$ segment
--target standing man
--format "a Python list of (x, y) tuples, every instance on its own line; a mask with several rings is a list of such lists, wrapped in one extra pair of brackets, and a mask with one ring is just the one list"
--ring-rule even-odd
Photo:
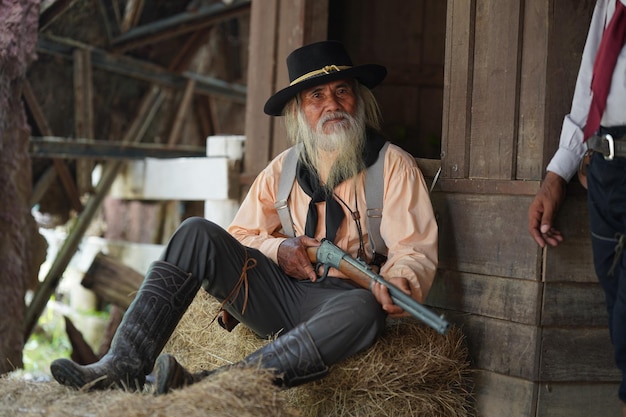
[(562, 234), (553, 226), (553, 220), (565, 196), (566, 184), (574, 175), (586, 151), (590, 150), (590, 164), (586, 169), (589, 215), (595, 272), (605, 292), (611, 339), (615, 349), (615, 361), (623, 376), (619, 391), (624, 416), (626, 416), (626, 260), (623, 250), (626, 239), (626, 51), (624, 46), (626, 35), (626, 0), (597, 0), (589, 30), (575, 89), (571, 112), (565, 118), (562, 129), (559, 148), (547, 168), (547, 174), (534, 200), (529, 207), (529, 232), (541, 248), (547, 245), (556, 246), (563, 241)]
[[(274, 370), (276, 385), (290, 387), (324, 377), (330, 366), (371, 346), (384, 330), (386, 318), (406, 314), (391, 299), (386, 287), (376, 283), (369, 289), (358, 288), (332, 269), (327, 278), (320, 281), (305, 248), (318, 246), (323, 238), (329, 239), (346, 252), (373, 262), (386, 255), (380, 263), (380, 274), (419, 302), (423, 302), (431, 286), (437, 267), (437, 227), (424, 179), (413, 157), (396, 146), (388, 144), (380, 133), (380, 117), (377, 104), (370, 90), (384, 79), (387, 69), (375, 64), (354, 66), (342, 44), (326, 40), (294, 50), (287, 59), (291, 84), (270, 97), (263, 110), (270, 116), (284, 116), (288, 133), (299, 149), (291, 191), (287, 200), (291, 221), (282, 225), (277, 208), (279, 183), (288, 151), (278, 156), (258, 175), (228, 231), (204, 219), (196, 218), (184, 221), (171, 238), (160, 260), (153, 264), (114, 337), (110, 351), (97, 363), (82, 367), (67, 359), (56, 360), (51, 365), (52, 374), (58, 382), (76, 388), (87, 387), (98, 389), (122, 385), (140, 388), (153, 368), (157, 357), (200, 287), (222, 302), (225, 310), (224, 327), (230, 328), (233, 322), (241, 322), (262, 338), (279, 337), (233, 366), (257, 366)], [(365, 196), (365, 172), (380, 157), (384, 164), (380, 180), (383, 198), (380, 233), (387, 249), (374, 254), (365, 223), (368, 209)], [(156, 392), (160, 394), (207, 377), (212, 372), (188, 373), (171, 355), (161, 355), (155, 366)], [(285, 236), (286, 229), (294, 230), (293, 236)]]

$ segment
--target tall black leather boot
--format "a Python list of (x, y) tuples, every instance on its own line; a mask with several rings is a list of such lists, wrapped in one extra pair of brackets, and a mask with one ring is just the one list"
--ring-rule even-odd
[(202, 371), (198, 373), (190, 373), (176, 361), (172, 355), (161, 355), (158, 359), (154, 369), (155, 379), (155, 395), (164, 394), (172, 390), (193, 384), (215, 373), (224, 371), (234, 367), (242, 367), (272, 369), (275, 376), (273, 381), (276, 386), (289, 388), (322, 378), (328, 374), (328, 366), (324, 363), (316, 346), (305, 324), (301, 324), (245, 358), (241, 361), (232, 365), (223, 366), (212, 371)]
[(135, 298), (129, 307), (113, 338), (109, 351), (97, 363), (81, 366), (68, 359), (59, 359), (52, 362), (51, 367), (52, 375), (59, 383), (79, 389), (84, 387), (89, 390), (119, 387), (135, 390), (143, 388), (146, 376), (151, 372), (156, 358), (161, 351), (196, 294), (201, 282), (174, 265), (161, 261), (156, 261), (151, 266)]

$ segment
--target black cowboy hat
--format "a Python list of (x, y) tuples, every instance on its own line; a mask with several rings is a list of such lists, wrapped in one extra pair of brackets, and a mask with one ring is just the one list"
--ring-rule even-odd
[(277, 92), (266, 101), (264, 111), (267, 115), (280, 116), (287, 102), (300, 92), (311, 87), (339, 79), (352, 78), (356, 79), (362, 84), (371, 89), (377, 85), (385, 78), (387, 71), (385, 67), (375, 64), (353, 66), (350, 58), (342, 43), (335, 41), (323, 41), (306, 45), (293, 51), (286, 59), (290, 82), (289, 86)]

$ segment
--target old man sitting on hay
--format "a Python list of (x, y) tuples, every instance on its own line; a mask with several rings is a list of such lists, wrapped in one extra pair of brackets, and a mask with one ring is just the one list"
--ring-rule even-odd
[[(385, 329), (386, 318), (407, 315), (403, 308), (394, 303), (386, 287), (376, 282), (369, 288), (358, 287), (335, 269), (320, 271), (310, 260), (306, 248), (319, 246), (323, 239), (333, 242), (342, 250), (380, 268), (380, 275), (421, 304), (432, 285), (437, 265), (437, 226), (425, 181), (413, 157), (384, 138), (380, 131), (380, 111), (371, 90), (386, 77), (386, 68), (374, 64), (354, 66), (342, 44), (330, 40), (307, 45), (292, 52), (286, 60), (291, 84), (268, 99), (263, 110), (270, 116), (283, 116), (296, 153), (292, 168), (287, 168), (288, 150), (276, 157), (257, 177), (227, 231), (200, 217), (185, 220), (171, 237), (160, 260), (154, 262), (116, 332), (109, 352), (94, 364), (82, 366), (67, 359), (57, 359), (50, 365), (54, 378), (62, 384), (77, 388), (104, 389), (114, 386), (141, 389), (148, 375), (154, 371), (156, 394), (163, 394), (232, 367), (258, 367), (272, 370), (276, 386), (290, 387), (325, 377), (330, 366), (372, 346)], [(239, 321), (260, 337), (274, 340), (237, 363), (211, 371), (189, 373), (170, 355), (158, 356), (201, 286), (223, 304), (222, 325), (229, 329)], [(378, 210), (379, 232), (385, 245), (377, 245), (369, 240), (373, 233), (367, 228), (369, 208), (365, 193), (368, 171), (380, 158), (383, 168), (376, 185), (381, 188), (383, 207)], [(293, 169), (288, 197), (281, 202), (278, 195), (281, 172)]]

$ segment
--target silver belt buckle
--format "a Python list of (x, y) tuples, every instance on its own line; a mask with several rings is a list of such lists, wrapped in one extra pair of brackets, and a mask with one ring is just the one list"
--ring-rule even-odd
[(615, 155), (614, 150), (614, 140), (611, 134), (606, 134), (602, 137), (604, 141), (605, 139), (608, 144), (609, 150), (609, 155), (604, 155), (604, 159), (608, 161), (612, 161), (613, 160)]

